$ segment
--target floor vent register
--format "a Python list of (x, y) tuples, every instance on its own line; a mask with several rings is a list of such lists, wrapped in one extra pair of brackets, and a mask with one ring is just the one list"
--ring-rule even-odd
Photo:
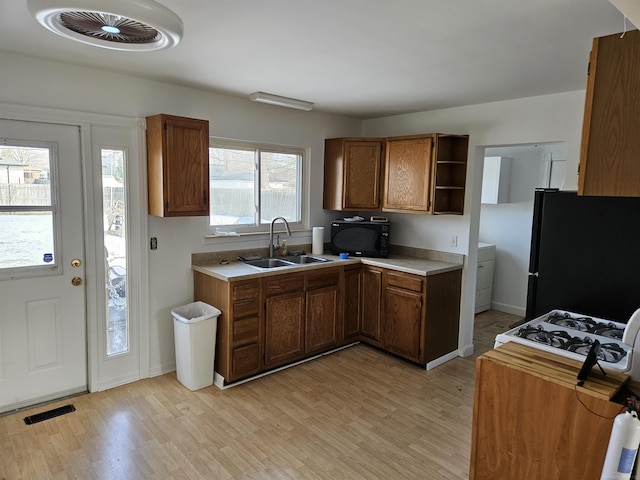
[(24, 422), (26, 425), (30, 425), (73, 412), (77, 409), (71, 404), (60, 407), (51, 410), (28, 416), (24, 418)]

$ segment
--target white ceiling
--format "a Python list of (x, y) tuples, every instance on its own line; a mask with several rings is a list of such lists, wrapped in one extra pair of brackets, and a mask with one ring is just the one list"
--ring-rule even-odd
[[(593, 38), (623, 31), (625, 17), (607, 0), (270, 0), (159, 0), (184, 20), (185, 39), (174, 49), (147, 53), (112, 51), (70, 41), (47, 31), (30, 16), (24, 0), (0, 0), (0, 50), (125, 73), (169, 83), (245, 97), (253, 92), (262, 91), (313, 102), (316, 110), (364, 118), (474, 104), (585, 89), (589, 50)], [(636, 28), (627, 21), (627, 29)]]

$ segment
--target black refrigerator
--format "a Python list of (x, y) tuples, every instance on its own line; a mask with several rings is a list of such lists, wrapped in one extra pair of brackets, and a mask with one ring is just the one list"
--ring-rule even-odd
[(535, 193), (531, 248), (529, 268), (526, 320), (538, 317), (554, 309), (559, 309), (626, 323), (635, 310), (640, 307), (640, 198), (578, 196), (576, 192), (562, 191), (555, 189), (537, 189)]

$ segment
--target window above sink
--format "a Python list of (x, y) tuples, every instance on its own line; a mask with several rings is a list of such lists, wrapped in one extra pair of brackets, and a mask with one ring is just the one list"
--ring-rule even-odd
[(210, 206), (209, 227), (210, 233), (218, 236), (263, 233), (269, 232), (269, 225), (273, 218), (281, 216), (287, 220), (293, 230), (303, 230), (306, 223), (306, 210), (302, 207), (309, 203), (304, 201), (308, 196), (302, 174), (307, 162), (307, 151), (303, 148), (294, 148), (285, 146), (265, 145), (250, 142), (219, 139), (213, 138), (210, 142), (209, 155), (210, 177)]

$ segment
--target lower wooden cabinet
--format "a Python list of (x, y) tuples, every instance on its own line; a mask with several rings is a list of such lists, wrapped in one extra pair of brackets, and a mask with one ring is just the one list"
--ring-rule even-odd
[(361, 281), (361, 265), (345, 268), (344, 275), (344, 296), (343, 309), (344, 315), (343, 326), (343, 334), (345, 341), (351, 340), (360, 335), (362, 318), (361, 309), (362, 290)]
[(215, 361), (215, 370), (221, 374), (227, 381), (233, 381), (256, 374), (263, 370), (263, 339), (262, 292), (262, 285), (260, 279), (235, 282), (226, 282), (195, 271), (194, 280), (194, 299), (203, 301), (220, 309), (222, 313), (217, 319), (217, 339)]
[(416, 362), (423, 362), (424, 342), (424, 313), (423, 308), (426, 277), (389, 272), (385, 272), (384, 279), (384, 292), (383, 296), (384, 314), (383, 345), (384, 349), (391, 352)]
[(344, 330), (345, 340), (356, 340), (363, 336), (373, 342), (380, 341), (381, 324), (382, 269), (363, 265), (345, 271)]
[(344, 332), (345, 341), (360, 340), (422, 365), (457, 350), (458, 346), (459, 319), (462, 269), (428, 276), (416, 275), (383, 268), (362, 266), (345, 271)]
[(305, 334), (305, 354), (312, 354), (329, 350), (337, 346), (339, 341), (340, 301), (339, 290), (340, 272), (337, 268), (328, 272), (322, 271), (306, 275), (305, 281), (306, 297), (306, 310), (304, 330)]
[(265, 318), (265, 354), (264, 365), (266, 369), (281, 365), (300, 358), (304, 352), (304, 333), (305, 295), (303, 290), (295, 292), (266, 297)]
[(229, 383), (320, 353), (350, 342), (360, 340), (422, 365), (457, 349), (461, 270), (425, 277), (367, 265), (337, 266), (312, 270), (301, 273), (286, 273), (247, 280), (229, 282), (195, 271), (195, 298), (219, 308), (215, 371)]
[(581, 366), (581, 362), (515, 343), (509, 342), (478, 357), (476, 367), (470, 471), (469, 480), (557, 479), (592, 480), (600, 478), (614, 418), (623, 407), (611, 400), (627, 380), (627, 376), (616, 372), (609, 372), (605, 377), (595, 369), (582, 387), (576, 387), (576, 378)]
[(458, 350), (458, 340), (461, 285), (461, 270), (456, 270), (426, 277), (391, 271), (385, 271), (383, 279), (384, 289), (382, 300), (384, 315), (382, 338), (383, 349), (422, 365)]

